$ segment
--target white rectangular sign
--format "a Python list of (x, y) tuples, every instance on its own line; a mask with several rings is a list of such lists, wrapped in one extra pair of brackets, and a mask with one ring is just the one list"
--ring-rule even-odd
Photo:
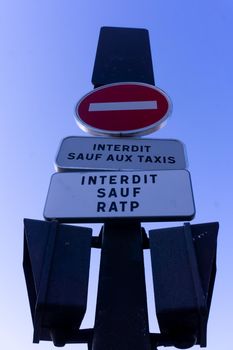
[(161, 139), (154, 139), (114, 138), (82, 137), (67, 137), (62, 142), (56, 160), (56, 166), (58, 171), (97, 170), (165, 170), (186, 169), (186, 164), (185, 154), (183, 145), (179, 140)]
[(191, 182), (189, 172), (184, 170), (152, 171), (112, 172), (85, 172), (81, 173), (75, 172), (57, 173), (52, 176), (44, 211), (44, 217), (48, 220), (56, 219), (62, 222), (102, 222), (112, 219), (128, 219), (133, 218), (142, 221), (176, 221), (191, 220), (195, 214), (195, 210)]

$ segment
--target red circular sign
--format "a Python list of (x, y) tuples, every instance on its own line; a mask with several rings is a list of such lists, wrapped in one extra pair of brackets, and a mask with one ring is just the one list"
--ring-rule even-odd
[(156, 131), (163, 125), (169, 114), (171, 109), (171, 104), (169, 99), (163, 91), (154, 86), (142, 83), (117, 83), (103, 86), (94, 90), (83, 97), (77, 104), (76, 109), (77, 122), (82, 129), (96, 135), (128, 136), (143, 135)]

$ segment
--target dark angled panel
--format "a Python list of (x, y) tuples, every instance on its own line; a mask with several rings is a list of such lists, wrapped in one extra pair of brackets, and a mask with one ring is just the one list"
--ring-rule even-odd
[(41, 340), (52, 340), (56, 346), (61, 346), (66, 343), (74, 329), (78, 329), (85, 314), (86, 309), (90, 259), (92, 230), (87, 228), (60, 224), (56, 221), (48, 222), (36, 220), (25, 219), (24, 224), (24, 257), (23, 264), (34, 329), (34, 334), (33, 341), (37, 343)]
[(155, 297), (156, 311), (161, 332), (177, 339), (176, 344), (180, 346), (194, 345), (193, 341), (202, 346), (206, 346), (206, 330), (209, 311), (213, 289), (216, 269), (216, 249), (217, 241), (218, 223), (207, 223), (195, 225), (186, 224), (181, 227), (177, 227), (154, 230), (149, 231)]

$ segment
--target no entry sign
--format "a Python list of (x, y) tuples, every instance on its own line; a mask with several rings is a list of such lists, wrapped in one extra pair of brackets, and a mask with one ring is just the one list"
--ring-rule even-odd
[(96, 89), (84, 96), (78, 103), (76, 107), (76, 111), (77, 121), (81, 129), (96, 135), (127, 136), (143, 135), (151, 133), (162, 127), (170, 112), (171, 108), (171, 104), (167, 95), (161, 90), (151, 85), (142, 83), (132, 83), (119, 83), (106, 85)]

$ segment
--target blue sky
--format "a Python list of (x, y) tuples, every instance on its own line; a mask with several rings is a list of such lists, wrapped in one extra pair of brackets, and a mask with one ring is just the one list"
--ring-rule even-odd
[[(231, 300), (233, 292), (232, 269), (232, 175), (232, 142), (233, 58), (232, 38), (233, 4), (230, 0), (165, 1), (113, 0), (57, 1), (2, 0), (0, 8), (0, 108), (1, 202), (1, 219), (0, 272), (1, 280), (0, 325), (1, 345), (6, 350), (21, 348), (28, 350), (35, 349), (38, 345), (32, 345), (32, 327), (22, 267), (23, 227), (23, 217), (41, 219), (50, 179), (54, 169), (54, 160), (61, 140), (68, 136), (86, 136), (77, 126), (74, 119), (75, 104), (83, 95), (92, 89), (91, 78), (100, 26), (117, 26), (149, 29), (156, 85), (168, 93), (173, 103), (173, 112), (165, 128), (149, 136), (155, 138), (172, 138), (181, 140), (186, 146), (192, 180), (197, 214), (192, 223), (220, 221), (218, 248), (218, 270), (208, 327), (208, 350), (230, 349), (231, 340), (233, 307)], [(85, 324), (92, 326), (96, 285), (97, 264), (93, 264), (90, 285), (89, 306)], [(146, 229), (172, 225), (171, 224), (145, 224)], [(152, 330), (156, 329), (153, 312), (150, 311), (150, 326)], [(51, 343), (40, 343), (40, 349), (51, 349)], [(153, 311), (153, 302), (149, 300), (149, 306)], [(100, 226), (93, 226), (97, 233)], [(146, 256), (146, 266), (149, 271), (148, 261)], [(148, 271), (148, 285), (151, 286)], [(150, 290), (148, 298), (152, 299)], [(94, 255), (94, 261), (99, 257)]]

